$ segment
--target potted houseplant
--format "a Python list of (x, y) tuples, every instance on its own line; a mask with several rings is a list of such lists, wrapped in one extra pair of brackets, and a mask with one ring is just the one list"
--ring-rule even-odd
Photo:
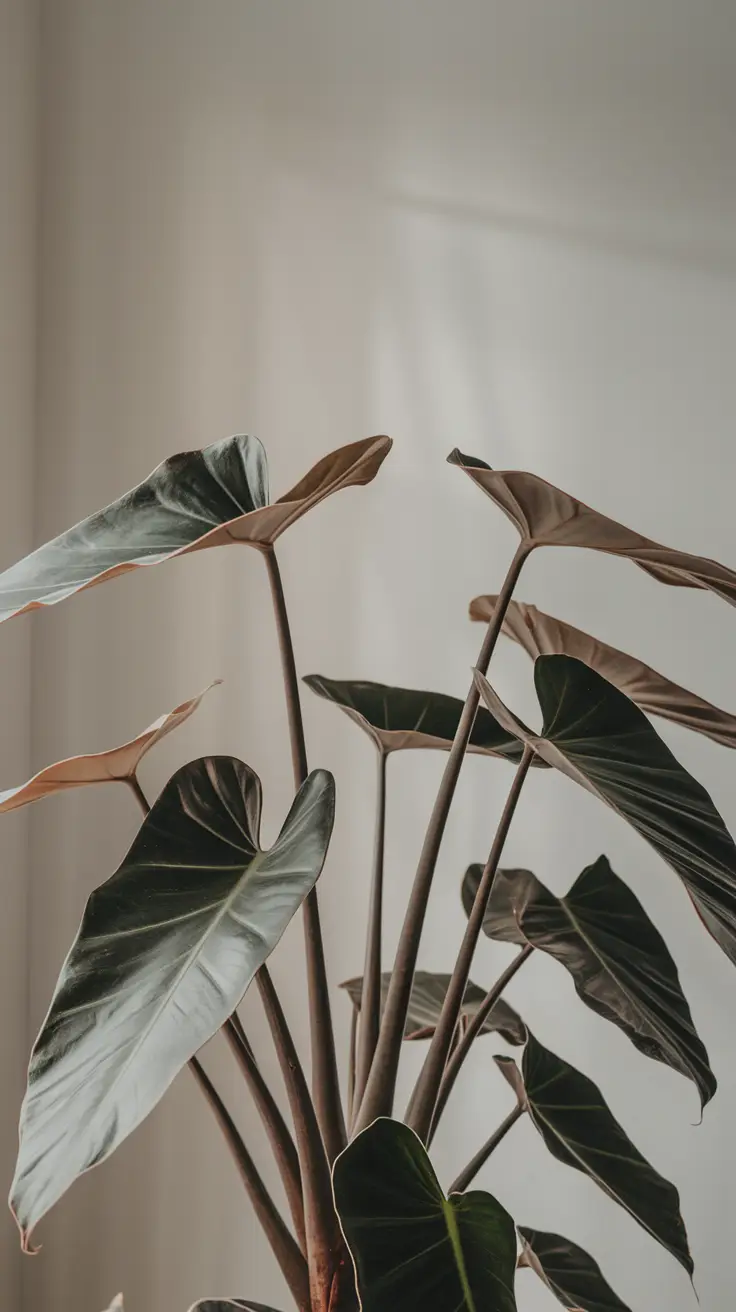
[[(512, 520), (521, 540), (498, 592), (474, 599), (470, 615), (485, 628), (466, 702), (436, 693), (310, 674), (305, 685), (351, 717), (372, 738), (378, 765), (375, 851), (363, 974), (343, 983), (352, 1011), (351, 1052), (337, 1054), (316, 887), (331, 835), (335, 801), (332, 775), (308, 766), (297, 671), (275, 543), (291, 524), (341, 488), (371, 483), (390, 450), (389, 438), (374, 437), (333, 451), (279, 500), (269, 501), (266, 455), (257, 439), (238, 436), (169, 459), (133, 490), (0, 574), (0, 620), (53, 604), (116, 575), (210, 546), (247, 545), (261, 553), (268, 574), (282, 659), (295, 788), (294, 802), (271, 849), (260, 846), (261, 783), (249, 765), (232, 757), (211, 756), (182, 765), (150, 804), (136, 775), (142, 756), (195, 711), (203, 694), (184, 702), (120, 748), (58, 762), (0, 796), (1, 812), (71, 787), (118, 781), (130, 789), (142, 811), (140, 829), (119, 869), (91, 895), (31, 1056), (11, 1205), (27, 1251), (38, 1222), (82, 1173), (103, 1162), (153, 1108), (187, 1065), (219, 1125), (298, 1312), (509, 1312), (525, 1304), (518, 1268), (530, 1268), (569, 1310), (627, 1312), (595, 1260), (570, 1239), (524, 1226), (493, 1195), (469, 1187), (497, 1145), (525, 1115), (555, 1158), (593, 1179), (692, 1275), (693, 1265), (676, 1187), (642, 1156), (592, 1080), (549, 1050), (503, 997), (505, 987), (535, 951), (549, 954), (571, 974), (580, 1001), (620, 1029), (640, 1051), (693, 1081), (704, 1108), (717, 1083), (666, 944), (634, 894), (603, 856), (593, 860), (560, 898), (529, 871), (503, 867), (503, 847), (529, 769), (559, 770), (634, 827), (681, 880), (703, 925), (731, 960), (736, 960), (736, 847), (711, 799), (664, 745), (648, 716), (667, 717), (728, 747), (736, 746), (736, 719), (636, 660), (512, 597), (527, 557), (540, 546), (576, 546), (627, 558), (660, 583), (707, 590), (736, 603), (736, 574), (716, 562), (667, 548), (605, 517), (530, 473), (497, 471), (456, 451), (449, 458)], [(460, 890), (467, 917), (466, 933), (444, 976), (417, 970), (420, 941), (441, 841), (465, 753), (495, 757), (509, 773), (508, 797), (485, 860), (467, 869)], [(393, 751), (445, 750), (447, 761), (422, 848), (395, 959), (388, 969), (382, 949), (386, 762)], [(509, 1113), (445, 1188), (434, 1174), (428, 1151), (441, 1116), (452, 1115), (452, 1090), (472, 1044), (491, 1032), (517, 1051), (495, 1059), (509, 1089)], [(220, 1029), (225, 1035), (260, 1116), (284, 1186), (289, 1217), (278, 1210), (217, 1088), (196, 1053)], [(303, 1069), (266, 962), (296, 912), (303, 916), (309, 988), (311, 1080)], [(504, 633), (531, 655), (543, 725), (531, 730), (500, 700), (488, 678), (491, 656)], [(284, 1118), (238, 1016), (238, 1004), (255, 982), (279, 1059), (290, 1115)], [(517, 946), (515, 959), (489, 988), (470, 980), (474, 953), (481, 934)], [(407, 1108), (395, 1107), (396, 1079), (404, 1041), (425, 1041), (427, 1054)], [(274, 1312), (236, 1296), (199, 1302), (198, 1312)], [(347, 1072), (345, 1100), (338, 1075), (341, 1060)]]

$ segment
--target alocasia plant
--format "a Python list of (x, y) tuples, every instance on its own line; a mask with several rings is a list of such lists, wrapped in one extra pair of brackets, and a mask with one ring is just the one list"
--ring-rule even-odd
[[(456, 451), (449, 457), (511, 518), (522, 539), (499, 591), (473, 600), (470, 615), (487, 626), (465, 703), (439, 693), (309, 675), (305, 685), (348, 715), (371, 738), (377, 757), (376, 833), (363, 974), (343, 983), (353, 1015), (341, 1089), (316, 885), (327, 854), (335, 807), (332, 775), (308, 767), (296, 663), (274, 543), (284, 530), (335, 490), (372, 481), (391, 447), (386, 436), (360, 441), (326, 456), (286, 495), (270, 503), (265, 452), (254, 438), (236, 437), (170, 458), (132, 491), (0, 574), (0, 620), (55, 603), (124, 572), (207, 547), (248, 544), (264, 555), (282, 659), (296, 796), (276, 841), (268, 851), (260, 847), (261, 784), (251, 767), (232, 757), (210, 756), (182, 765), (150, 807), (136, 775), (141, 757), (196, 710), (201, 693), (119, 748), (59, 762), (0, 794), (0, 812), (69, 788), (106, 782), (125, 782), (144, 812), (139, 832), (121, 866), (91, 895), (31, 1056), (11, 1205), (27, 1250), (38, 1222), (82, 1173), (105, 1160), (156, 1104), (187, 1065), (218, 1123), (299, 1312), (524, 1312), (524, 1270), (532, 1271), (570, 1312), (629, 1312), (593, 1257), (568, 1238), (521, 1225), (492, 1194), (468, 1188), (501, 1140), (526, 1115), (557, 1160), (588, 1175), (692, 1275), (693, 1265), (677, 1190), (639, 1151), (592, 1080), (546, 1047), (501, 995), (532, 954), (543, 951), (566, 968), (583, 1003), (619, 1028), (639, 1051), (693, 1081), (703, 1106), (716, 1094), (716, 1081), (667, 945), (626, 882), (601, 855), (558, 897), (532, 871), (501, 867), (504, 844), (530, 767), (556, 769), (597, 797), (637, 831), (679, 876), (702, 923), (732, 962), (736, 962), (736, 846), (710, 797), (660, 739), (645, 712), (677, 722), (728, 747), (736, 746), (736, 719), (637, 660), (511, 596), (528, 555), (542, 545), (580, 546), (630, 559), (660, 583), (708, 590), (735, 605), (736, 573), (715, 562), (664, 547), (614, 522), (528, 472), (498, 472)], [(468, 928), (447, 974), (418, 970), (418, 953), (440, 847), (464, 755), (472, 751), (510, 769), (508, 797), (486, 861), (469, 867), (460, 888)], [(393, 962), (388, 969), (382, 944), (388, 757), (396, 751), (431, 749), (448, 753)], [(508, 1115), (490, 1134), (480, 1126), (478, 1151), (450, 1183), (439, 1182), (427, 1152), (472, 1044), (496, 1036), (518, 1050), (495, 1060), (514, 1097)], [(289, 1208), (288, 1223), (277, 1207), (222, 1096), (196, 1054), (218, 1030), (225, 1036), (263, 1123)], [(312, 1070), (308, 1082), (266, 962), (299, 907), (304, 912)], [(532, 656), (543, 727), (531, 730), (500, 700), (486, 676), (498, 638), (505, 632)], [(276, 1049), (289, 1111), (287, 1124), (239, 1018), (238, 1005), (254, 980)], [(518, 946), (517, 955), (490, 987), (469, 978), (480, 934)], [(427, 1043), (425, 1059), (407, 1108), (394, 1108), (396, 1080), (404, 1041)], [(275, 1312), (258, 1301), (237, 1297), (200, 1300), (190, 1312)]]

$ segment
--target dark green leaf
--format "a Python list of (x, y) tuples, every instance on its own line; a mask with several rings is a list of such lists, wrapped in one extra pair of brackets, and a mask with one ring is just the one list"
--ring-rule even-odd
[(474, 1191), (445, 1198), (421, 1141), (406, 1125), (381, 1118), (356, 1137), (337, 1160), (332, 1172), (335, 1200), (342, 1227), (355, 1264), (362, 1312), (489, 1312), (515, 1312), (514, 1281), (516, 1242), (512, 1218), (490, 1194)]
[[(433, 972), (417, 971), (414, 976), (411, 995), (404, 1033), (404, 1038), (408, 1040), (431, 1037), (438, 1021), (451, 976)], [(526, 1041), (526, 1029), (520, 1017), (503, 999), (499, 999), (481, 1028), (481, 1034), (498, 1032), (505, 1041), (513, 1045), (520, 1046)], [(469, 981), (464, 995), (462, 1014), (471, 1018), (481, 1005), (486, 995), (483, 989)], [(362, 976), (343, 982), (341, 986), (347, 991), (356, 1010), (360, 1011), (362, 995)], [(391, 976), (389, 972), (384, 972), (381, 981), (382, 1006), (384, 1004)]]
[(524, 1250), (519, 1263), (534, 1270), (569, 1312), (630, 1312), (629, 1308), (618, 1297), (605, 1280), (599, 1266), (587, 1252), (559, 1235), (518, 1227)]
[[(508, 605), (502, 631), (519, 644), (534, 659), (541, 655), (562, 654), (579, 659), (605, 677), (647, 713), (661, 717), (700, 733), (729, 748), (736, 748), (736, 717), (671, 681), (642, 662), (578, 629), (539, 610), (535, 606), (513, 601)], [(498, 599), (495, 595), (477, 596), (470, 604), (470, 618), (488, 623)]]
[(343, 447), (318, 462), (298, 484), (277, 501), (269, 505), (267, 462), (262, 444), (254, 437), (234, 436), (199, 450), (175, 455), (158, 466), (148, 478), (113, 503), (47, 543), (0, 575), (0, 621), (40, 606), (53, 605), (83, 589), (136, 568), (157, 563), (202, 548), (239, 543), (271, 545), (287, 527), (323, 499), (343, 487), (366, 483), (374, 478), (392, 443), (387, 437), (375, 437)]
[(447, 460), (458, 466), (497, 504), (516, 527), (527, 550), (542, 546), (577, 547), (600, 551), (631, 560), (658, 581), (669, 585), (707, 589), (736, 605), (736, 573), (715, 561), (666, 547), (633, 531), (596, 511), (581, 501), (535, 475), (524, 471), (494, 471), (485, 462), (464, 455), (455, 448)]
[(544, 719), (541, 736), (532, 733), (513, 717), (480, 674), (475, 674), (484, 699), (504, 727), (532, 745), (544, 759), (604, 801), (628, 821), (680, 876), (701, 918), (730, 960), (736, 963), (736, 847), (707, 791), (682, 767), (638, 707), (600, 675), (575, 658), (553, 655), (540, 657), (535, 664), (535, 683)]
[[(303, 680), (316, 694), (338, 706), (371, 737), (381, 751), (388, 752), (399, 750), (430, 748), (449, 751), (464, 707), (460, 699), (443, 694), (393, 687), (369, 681), (338, 681), (310, 674)], [(503, 731), (487, 711), (482, 707), (476, 717), (468, 750), (474, 753), (498, 756), (515, 761), (520, 759), (521, 749), (516, 737)]]
[(264, 853), (259, 846), (261, 787), (257, 776), (244, 764), (226, 756), (193, 761), (174, 775), (151, 810), (119, 870), (90, 896), (79, 933), (62, 971), (49, 1013), (33, 1051), (21, 1121), (21, 1143), (11, 1201), (25, 1244), (35, 1225), (81, 1173), (103, 1161), (152, 1109), (183, 1065), (221, 1026), (239, 1002), (258, 968), (264, 963), (320, 873), (330, 837), (334, 808), (334, 781), (326, 771), (313, 771), (299, 792), (274, 846)]
[(692, 1274), (693, 1266), (676, 1188), (656, 1171), (637, 1150), (613, 1115), (596, 1085), (583, 1074), (544, 1047), (530, 1034), (524, 1053), (521, 1072), (511, 1058), (497, 1057), (496, 1062), (519, 1097), (523, 1099), (532, 1120), (551, 1153), (560, 1161), (584, 1173), (622, 1206)]
[[(484, 921), (484, 932), (493, 939), (524, 945), (528, 943), (554, 957), (570, 971), (579, 997), (595, 1012), (618, 1025), (642, 1053), (667, 1064), (695, 1082), (704, 1106), (717, 1088), (706, 1051), (694, 1027), (690, 1010), (681, 988), (677, 968), (661, 936), (632, 892), (611, 868), (605, 856), (583, 871), (566, 896), (558, 899), (528, 870), (501, 870), (497, 873)], [(479, 884), (481, 866), (469, 867), (463, 885), (463, 902), (467, 913)]]

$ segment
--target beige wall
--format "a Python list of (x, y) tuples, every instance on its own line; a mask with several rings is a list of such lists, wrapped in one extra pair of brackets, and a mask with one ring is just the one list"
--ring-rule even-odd
[[(33, 538), (33, 461), (36, 391), (35, 313), (36, 309), (36, 119), (38, 10), (34, 0), (0, 0), (0, 329), (0, 405), (2, 413), (2, 507), (0, 511), (0, 557), (4, 562), (30, 548)], [(21, 815), (0, 829), (1, 913), (0, 924), (0, 1005), (3, 1059), (0, 1086), (0, 1167), (4, 1184), (10, 1180), (17, 1143), (17, 1110), (22, 1092), (28, 1039), (26, 974), (27, 822)], [(29, 762), (30, 628), (10, 625), (2, 636), (0, 663), (0, 779), (9, 781), (25, 777)], [(0, 1225), (0, 1306), (19, 1309), (21, 1264), (15, 1227), (8, 1217)]]
[[(34, 541), (41, 541), (134, 483), (167, 453), (245, 429), (267, 442), (277, 492), (326, 449), (375, 431), (392, 432), (398, 445), (375, 488), (335, 498), (289, 534), (281, 551), (301, 669), (464, 691), (479, 639), (464, 618), (468, 598), (498, 585), (514, 543), (508, 525), (443, 459), (456, 444), (500, 467), (529, 467), (644, 532), (734, 562), (734, 480), (736, 18), (732, 6), (703, 0), (521, 1), (358, 0), (46, 0), (42, 33), (40, 303)], [(102, 588), (4, 631), (6, 719), (24, 748), (24, 642), (34, 633), (32, 765), (117, 741), (219, 674), (227, 683), (145, 770), (151, 792), (177, 762), (207, 750), (239, 753), (263, 775), (271, 835), (289, 803), (290, 785), (275, 650), (259, 558), (234, 551), (194, 557)], [(602, 1082), (614, 1110), (644, 1151), (680, 1184), (704, 1309), (729, 1302), (735, 1142), (734, 973), (703, 937), (676, 882), (643, 845), (562, 779), (532, 779), (507, 853), (561, 890), (603, 850), (667, 933), (722, 1087), (699, 1130), (694, 1094), (578, 1006), (554, 965), (534, 960), (511, 993), (542, 1039)], [(80, 1183), (42, 1227), (43, 1254), (25, 1265), (24, 1312), (96, 1312), (122, 1286), (130, 1312), (184, 1312), (196, 1295), (223, 1291), (289, 1305), (213, 1128), (184, 1075), (155, 1114), (109, 1164)], [(734, 706), (735, 617), (712, 598), (673, 594), (618, 562), (542, 552), (531, 563), (519, 594), (634, 651), (721, 704)], [(480, 1177), (525, 1223), (565, 1231), (596, 1253), (631, 1306), (687, 1312), (693, 1295), (676, 1265), (593, 1187), (549, 1159), (522, 1125)], [(138, 821), (125, 796), (103, 791), (54, 801), (32, 812), (31, 1029), (37, 1027), (88, 891), (118, 864)], [(311, 758), (338, 773), (338, 824), (321, 894), (334, 981), (360, 969), (374, 778), (369, 748), (329, 707), (306, 703)], [(469, 761), (441, 860), (422, 964), (446, 970), (463, 923), (457, 884), (467, 861), (482, 859), (508, 780), (504, 767)], [(16, 94), (10, 145), (13, 336), (30, 347), (33, 299), (32, 72), (1, 47), (3, 96)], [(389, 941), (392, 945), (441, 761), (395, 760), (388, 829)], [(24, 348), (3, 389), (7, 453), (18, 479), (2, 487), (2, 558), (18, 555), (29, 539), (31, 352)], [(508, 1107), (485, 1051), (457, 1092), (458, 1115), (437, 1140), (437, 1167), (448, 1180)], [(665, 734), (736, 826), (736, 773), (728, 755), (673, 729)], [(292, 1017), (303, 1035), (303, 974), (296, 926), (273, 966)], [(532, 716), (527, 666), (504, 649), (495, 668), (500, 691)], [(21, 936), (12, 931), (0, 969), (12, 971), (21, 1007)], [(2, 829), (19, 894), (23, 825)], [(3, 1094), (2, 1153), (14, 1136), (5, 1103), (20, 1070), (18, 1043)], [(506, 954), (485, 944), (473, 976), (490, 982)], [(260, 1162), (268, 1159), (245, 1098), (238, 1112)], [(555, 1306), (529, 1277), (522, 1312)], [(273, 1065), (255, 1005), (244, 1009), (267, 1066)], [(29, 42), (31, 7), (4, 3)], [(2, 766), (9, 782), (24, 774), (14, 750)], [(341, 1043), (347, 1042), (347, 1007), (335, 998)], [(219, 1051), (216, 1060), (237, 1097), (237, 1080)]]

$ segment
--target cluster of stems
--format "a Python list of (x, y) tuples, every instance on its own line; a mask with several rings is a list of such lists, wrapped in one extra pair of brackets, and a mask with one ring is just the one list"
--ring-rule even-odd
[[(280, 1066), (292, 1123), (290, 1130), (264, 1078), (236, 1012), (222, 1029), (260, 1116), (274, 1154), (291, 1217), (290, 1229), (271, 1197), (219, 1092), (196, 1057), (189, 1065), (220, 1126), (258, 1218), (300, 1312), (355, 1312), (352, 1268), (334, 1208), (331, 1184), (331, 1166), (348, 1141), (378, 1117), (392, 1115), (403, 1036), (428, 902), (443, 835), (478, 708), (480, 695), (472, 682), (447, 760), (423, 845), (383, 1008), (381, 1004), (383, 875), (385, 838), (387, 750), (379, 747), (375, 846), (360, 1007), (353, 1010), (348, 1076), (347, 1119), (342, 1104), (317, 890), (308, 894), (303, 910), (309, 998), (311, 1085), (307, 1079), (269, 971), (264, 964), (255, 978)], [(403, 1120), (429, 1145), (470, 1048), (501, 994), (533, 949), (523, 948), (490, 989), (471, 1019), (463, 1014), (463, 1003), (473, 958), (503, 847), (534, 752), (525, 746), (510, 789), (468, 919), (467, 927), (427, 1054)], [(280, 650), (295, 786), (298, 790), (307, 777), (308, 768), (297, 672), (282, 581), (273, 547), (262, 548), (269, 579)], [(529, 547), (522, 542), (511, 563), (478, 655), (477, 668), (485, 675)], [(525, 1109), (521, 1100), (452, 1183), (451, 1191), (464, 1190)], [(145, 813), (150, 808), (136, 777), (128, 782)]]

